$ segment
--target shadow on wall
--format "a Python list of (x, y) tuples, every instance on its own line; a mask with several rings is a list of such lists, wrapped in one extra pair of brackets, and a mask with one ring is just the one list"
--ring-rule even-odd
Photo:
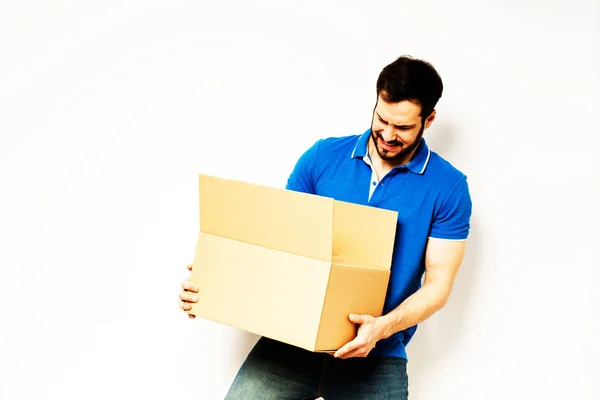
[[(474, 300), (472, 296), (479, 274), (481, 252), (483, 247), (481, 227), (478, 222), (478, 218), (474, 210), (471, 220), (471, 227), (464, 259), (454, 283), (453, 289), (447, 304), (429, 320), (420, 325), (412, 341), (408, 346), (409, 363), (411, 374), (418, 382), (428, 375), (430, 368), (447, 355), (450, 350), (460, 348), (464, 343), (463, 338), (465, 334), (464, 330), (466, 325), (465, 319)], [(453, 154), (461, 154), (460, 150), (453, 150), (461, 145), (453, 140), (457, 137), (453, 133), (452, 126), (446, 123), (442, 123), (431, 137), (427, 139), (429, 147), (443, 157), (447, 155), (452, 163)], [(477, 200), (473, 198), (473, 209), (477, 208)]]
[(452, 153), (452, 149), (458, 147), (459, 144), (452, 142), (457, 137), (454, 133), (454, 129), (449, 122), (445, 121), (436, 120), (430, 129), (424, 134), (428, 147), (443, 157)]
[(465, 318), (469, 313), (470, 303), (477, 300), (472, 298), (473, 289), (477, 283), (481, 237), (476, 218), (473, 218), (471, 230), (464, 259), (454, 283), (453, 289), (446, 306), (433, 316), (430, 321), (426, 321), (420, 325), (413, 340), (408, 346), (410, 368), (415, 376), (426, 376), (429, 364), (436, 364), (449, 349), (455, 349), (460, 346), (464, 336)]

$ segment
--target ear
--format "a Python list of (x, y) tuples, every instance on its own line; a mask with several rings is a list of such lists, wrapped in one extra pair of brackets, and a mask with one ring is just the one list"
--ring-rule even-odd
[(436, 115), (436, 110), (434, 109), (430, 115), (426, 118), (425, 123), (425, 129), (429, 128), (435, 119)]

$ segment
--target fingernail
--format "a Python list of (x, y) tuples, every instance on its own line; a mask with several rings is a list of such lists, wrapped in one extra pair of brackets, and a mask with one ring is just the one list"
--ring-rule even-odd
[(192, 301), (196, 302), (197, 300), (197, 296), (192, 296)]
[(196, 286), (191, 286), (191, 290), (196, 291), (198, 290)]

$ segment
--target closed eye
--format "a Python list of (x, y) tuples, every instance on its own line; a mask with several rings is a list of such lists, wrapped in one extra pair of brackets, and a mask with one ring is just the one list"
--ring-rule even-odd
[[(406, 131), (412, 129), (417, 125), (413, 124), (411, 125), (394, 125), (395, 128), (399, 130)], [(383, 124), (388, 125), (389, 123), (382, 118), (378, 113), (376, 113), (379, 121)]]

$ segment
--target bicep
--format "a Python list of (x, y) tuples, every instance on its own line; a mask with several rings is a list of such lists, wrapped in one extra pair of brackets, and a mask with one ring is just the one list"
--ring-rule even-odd
[(425, 266), (426, 270), (425, 279), (425, 284), (430, 284), (434, 283), (439, 285), (449, 292), (453, 284), (455, 278), (463, 259), (466, 246), (466, 240), (449, 240), (430, 238), (427, 243), (425, 255)]

